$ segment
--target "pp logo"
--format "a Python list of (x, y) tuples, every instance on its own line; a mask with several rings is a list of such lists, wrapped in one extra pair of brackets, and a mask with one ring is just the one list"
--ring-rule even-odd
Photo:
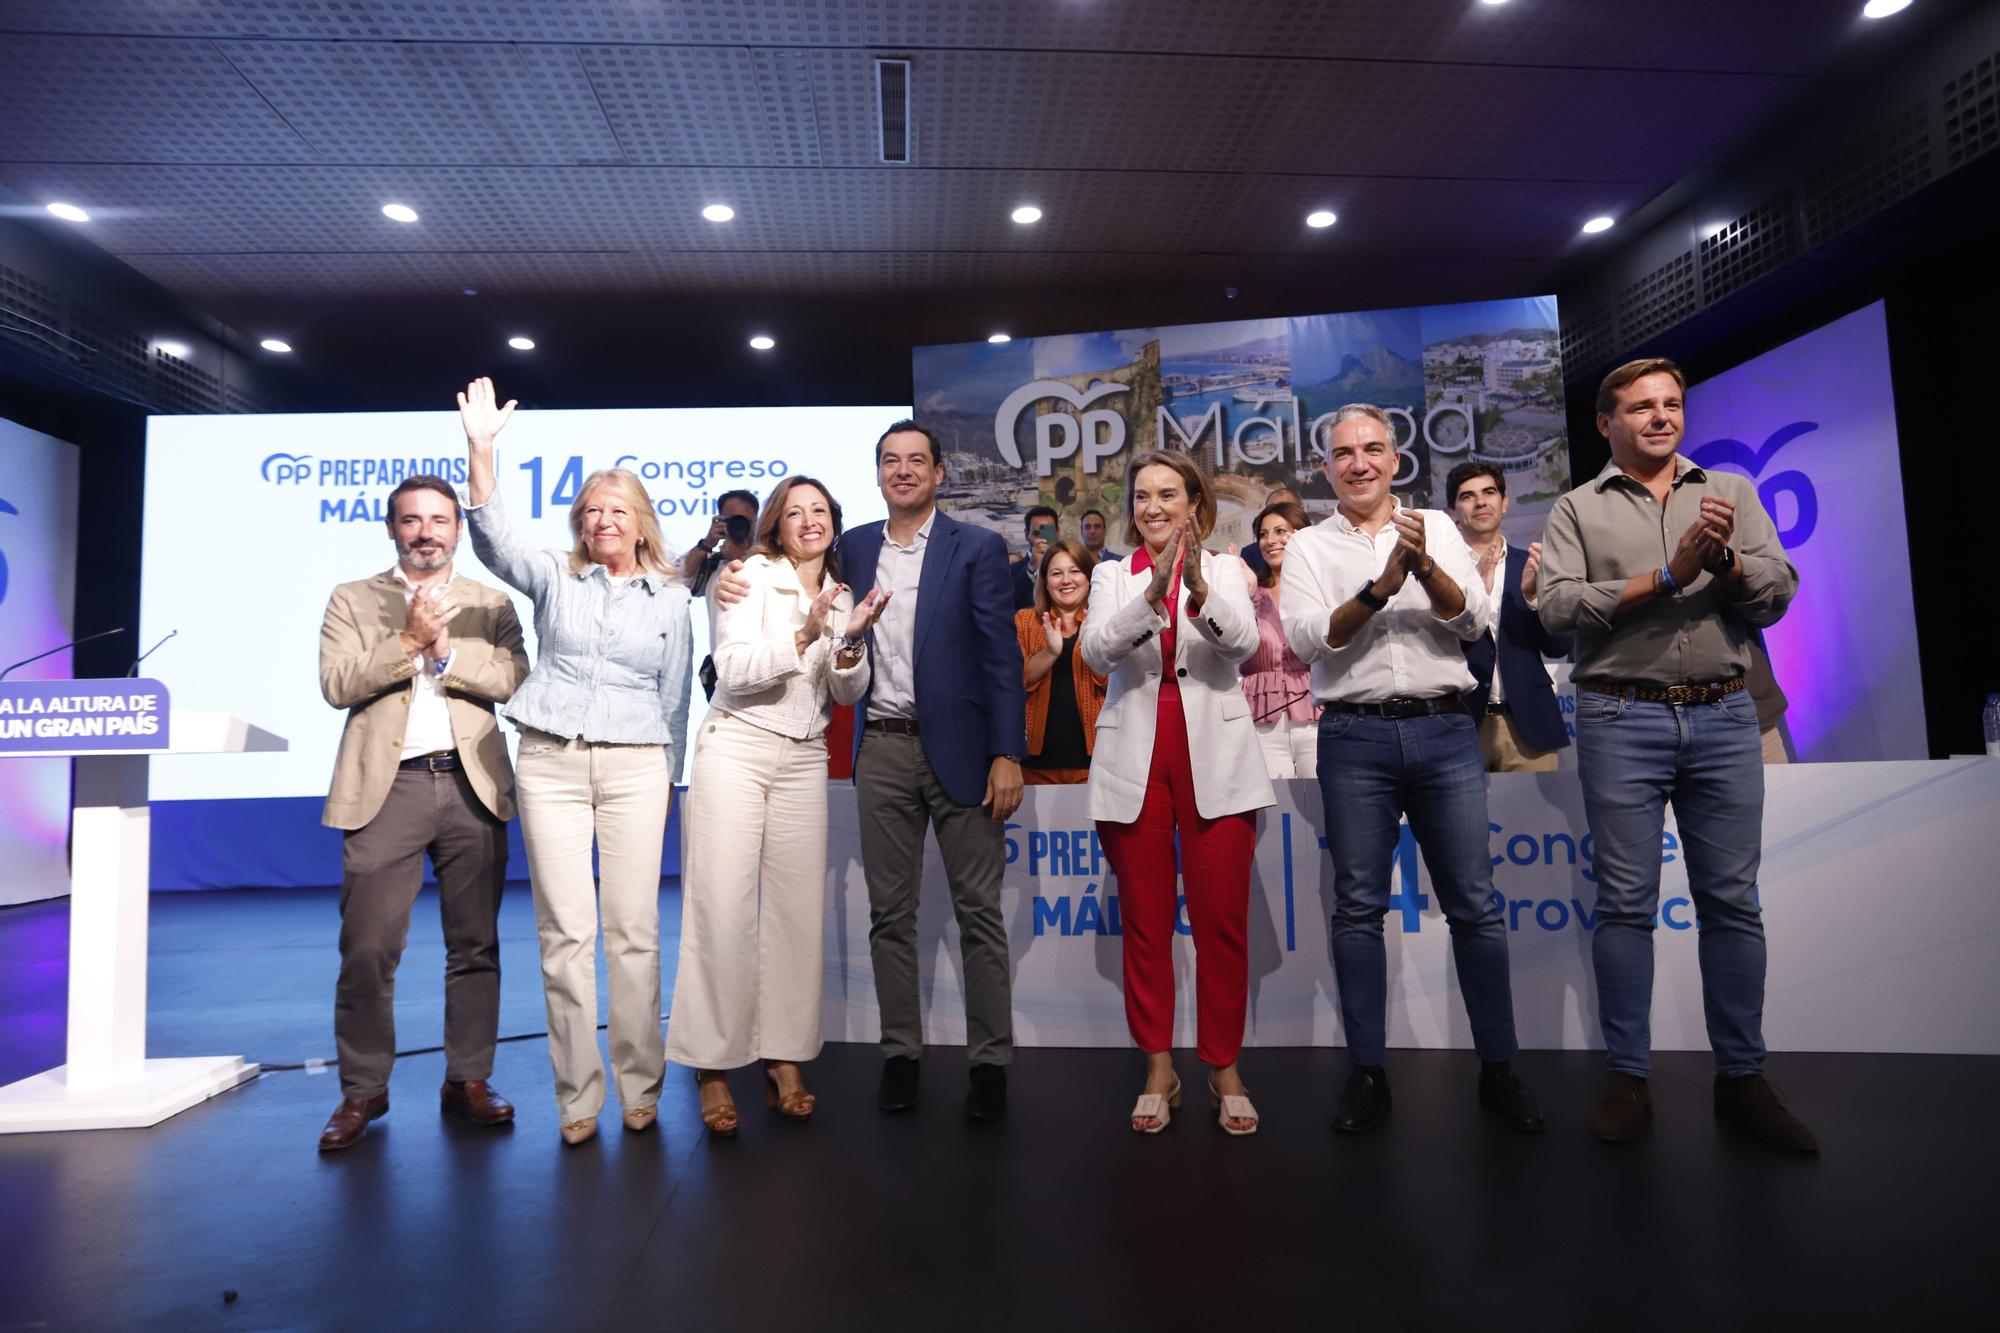
[(1082, 454), (1084, 473), (1095, 475), (1099, 462), (1120, 452), (1126, 445), (1126, 430), (1123, 415), (1105, 408), (1086, 410), (1091, 404), (1112, 395), (1130, 392), (1127, 384), (1101, 383), (1081, 392), (1064, 383), (1052, 380), (1032, 382), (1014, 391), (1001, 404), (995, 416), (995, 440), (1001, 454), (1015, 469), (1024, 466), (1014, 432), (1019, 416), (1032, 404), (1047, 399), (1058, 399), (1077, 409), (1077, 414), (1051, 412), (1035, 417), (1035, 469), (1037, 476), (1050, 477), (1055, 461)]
[[(0, 603), (4, 603), (8, 587), (9, 578), (8, 567), (4, 551), (0, 551)], [(14, 505), (4, 499), (0, 499), (0, 515), (18, 515), (19, 511)]]
[(310, 480), (313, 470), (309, 464), (312, 456), (308, 455), (296, 456), (284, 453), (274, 453), (263, 460), (260, 470), (263, 479), (274, 484), (303, 484)]
[[(1817, 525), (1817, 499), (1811, 480), (1803, 471), (1786, 469), (1758, 482), (1758, 497), (1775, 522), (1779, 522), (1778, 495), (1790, 494), (1796, 509), (1788, 526), (1781, 525), (1777, 531), (1783, 548), (1792, 549), (1804, 545)], [(1739, 470), (1755, 481), (1776, 452), (1796, 438), (1818, 429), (1817, 422), (1795, 421), (1773, 432), (1758, 449), (1752, 449), (1740, 441), (1726, 437), (1703, 445), (1687, 454), (1691, 462), (1704, 467), (1724, 467)]]

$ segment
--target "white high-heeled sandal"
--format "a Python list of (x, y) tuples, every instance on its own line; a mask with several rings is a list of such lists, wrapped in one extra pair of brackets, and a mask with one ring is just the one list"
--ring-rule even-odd
[[(1218, 1112), (1217, 1123), (1224, 1132), (1233, 1136), (1243, 1136), (1257, 1133), (1259, 1121), (1258, 1113), (1247, 1095), (1221, 1094), (1216, 1087), (1212, 1075), (1209, 1080), (1212, 1108)], [(1234, 1128), (1231, 1121), (1249, 1121), (1249, 1128)]]
[[(1171, 1120), (1170, 1110), (1180, 1108), (1183, 1098), (1182, 1084), (1177, 1077), (1172, 1087), (1165, 1093), (1145, 1093), (1138, 1098), (1131, 1115), (1134, 1131), (1155, 1135), (1165, 1129)], [(1152, 1125), (1141, 1125), (1139, 1121), (1153, 1121)]]

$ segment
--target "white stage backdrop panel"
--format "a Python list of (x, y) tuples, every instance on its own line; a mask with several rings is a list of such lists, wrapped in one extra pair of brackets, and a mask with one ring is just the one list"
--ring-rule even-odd
[[(0, 667), (70, 641), (73, 634), (78, 496), (78, 450), (66, 442), (0, 418)], [(66, 759), (7, 759), (0, 766), (0, 906), (43, 899), (68, 893), (67, 843), (70, 806), (70, 762)], [(66, 650), (20, 668), (9, 679), (69, 679), (73, 655)], [(113, 626), (86, 626), (86, 633)]]
[[(1761, 893), (1770, 950), (1765, 1034), (1772, 1050), (2000, 1054), (2000, 896), (1992, 892), (1991, 831), (2000, 816), (2000, 760), (1802, 765), (1769, 768)], [(1080, 787), (1033, 787), (1010, 827), (1003, 901), (1014, 967), (1016, 1039), (1021, 1045), (1129, 1046), (1122, 1004), (1118, 897)], [(1596, 897), (1580, 789), (1572, 773), (1493, 775), (1488, 789), (1495, 891), (1505, 899), (1520, 1042), (1527, 1048), (1601, 1048), (1590, 956)], [(1249, 933), (1251, 986), (1246, 1044), (1270, 1046), (1342, 1045), (1329, 940), (1333, 893), (1315, 784), (1279, 782), (1279, 805), (1260, 814)], [(1391, 1046), (1470, 1049), (1472, 1043), (1449, 954), (1447, 929), (1406, 826), (1387, 923)], [(824, 1033), (829, 1040), (871, 1041), (879, 1037), (853, 787), (833, 785)], [(1652, 1038), (1657, 1049), (1706, 1049), (1694, 922), (1677, 832), (1670, 819), (1665, 835)], [(934, 847), (927, 847), (919, 924), (927, 1041), (964, 1043), (962, 978), (947, 888)], [(1193, 1046), (1193, 950), (1183, 917), (1177, 957), (1177, 1046)]]
[[(230, 712), (289, 739), (286, 753), (233, 756), (229, 763), (159, 758), (151, 768), (155, 800), (320, 796), (330, 780), (341, 722), (317, 689), (318, 638), (326, 600), (335, 584), (380, 573), (396, 558), (384, 522), (386, 497), (405, 474), (433, 471), (465, 489), (465, 444), (455, 411), (411, 413), (153, 417), (149, 420), (140, 620), (146, 644), (178, 630), (146, 668), (170, 687), (176, 707)], [(656, 505), (665, 542), (678, 553), (705, 535), (713, 519), (715, 497), (735, 488), (766, 496), (775, 482), (795, 472), (817, 476), (835, 493), (850, 526), (886, 516), (875, 480), (872, 443), (891, 421), (910, 415), (906, 406), (871, 407), (518, 411), (499, 440), (498, 485), (512, 519), (544, 547), (570, 548), (566, 514), (583, 476), (618, 465), (639, 473)], [(473, 555), (469, 535), (457, 552), (460, 573), (499, 586)], [(696, 664), (708, 651), (708, 620), (697, 603), (694, 626)], [(536, 651), (531, 608), (516, 597), (532, 660)], [(698, 682), (690, 718), (690, 740), (706, 709)]]

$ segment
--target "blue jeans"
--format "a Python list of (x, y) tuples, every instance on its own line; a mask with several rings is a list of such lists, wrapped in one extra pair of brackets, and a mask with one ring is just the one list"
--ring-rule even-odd
[(1705, 1018), (1718, 1076), (1759, 1073), (1765, 1054), (1761, 1028), (1767, 954), (1756, 887), (1761, 851), (1764, 777), (1755, 707), (1746, 689), (1708, 705), (1678, 706), (1579, 689), (1575, 740), (1598, 889), (1598, 918), (1592, 943), (1600, 1017), (1610, 1070), (1644, 1076), (1650, 1073), (1650, 1020), (1665, 808), (1672, 801), (1697, 920)]
[(1383, 920), (1389, 904), (1401, 818), (1405, 813), (1449, 924), (1454, 960), (1479, 1055), (1489, 1061), (1508, 1061), (1518, 1052), (1511, 998), (1507, 931), (1501, 910), (1493, 898), (1485, 776), (1476, 726), (1470, 715), (1451, 714), (1394, 720), (1328, 711), (1320, 719), (1318, 769), (1337, 902), (1332, 922), (1332, 949), (1347, 1045), (1355, 1065), (1380, 1065), (1385, 1051), (1386, 965)]

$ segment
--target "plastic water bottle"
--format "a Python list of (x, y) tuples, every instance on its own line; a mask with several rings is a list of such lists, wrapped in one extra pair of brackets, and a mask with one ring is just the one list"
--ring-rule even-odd
[(1989, 756), (2000, 756), (2000, 693), (1988, 695), (1983, 711), (1983, 726), (1985, 745), (1985, 753)]

